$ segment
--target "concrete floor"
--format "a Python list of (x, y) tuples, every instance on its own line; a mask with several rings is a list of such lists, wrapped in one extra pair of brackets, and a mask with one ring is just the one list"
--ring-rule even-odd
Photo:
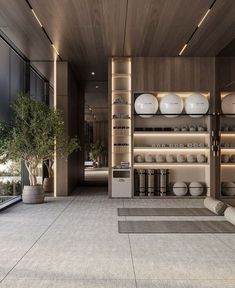
[[(101, 187), (97, 188), (87, 188), (80, 195), (67, 198), (47, 199), (47, 203), (40, 205), (25, 205), (21, 203), (5, 211), (0, 214), (0, 287), (29, 288), (53, 287), (64, 288), (132, 288), (136, 287), (141, 288), (163, 288), (208, 287), (219, 288), (235, 287), (235, 236), (222, 234), (142, 234), (136, 235), (118, 234), (117, 225), (117, 220), (126, 218), (117, 216), (117, 207), (202, 207), (202, 200), (147, 200), (114, 200), (108, 199)], [(223, 217), (215, 217), (198, 218), (199, 219), (211, 219), (215, 221), (223, 220)], [(145, 219), (168, 219), (168, 217), (141, 217)], [(172, 219), (183, 219), (178, 216)], [(93, 190), (85, 194), (86, 190)], [(136, 219), (140, 217), (133, 217), (130, 219)]]

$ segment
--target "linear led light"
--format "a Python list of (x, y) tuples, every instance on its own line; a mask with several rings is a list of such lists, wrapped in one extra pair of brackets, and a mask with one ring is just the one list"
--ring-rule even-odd
[(212, 9), (208, 9), (207, 11), (199, 23), (197, 27), (199, 28), (204, 21), (207, 16), (211, 10)]
[(31, 10), (33, 14), (40, 26), (42, 29), (43, 26), (36, 14), (32, 8)]
[(51, 45), (59, 57), (59, 53), (57, 49), (53, 43)]
[(179, 53), (179, 55), (180, 57), (186, 48), (188, 44), (185, 44)]

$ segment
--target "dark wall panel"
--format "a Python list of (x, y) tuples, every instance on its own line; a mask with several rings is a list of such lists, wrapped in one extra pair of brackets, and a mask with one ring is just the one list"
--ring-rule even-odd
[[(23, 92), (25, 87), (25, 63), (15, 52), (11, 50), (10, 53), (10, 102), (12, 103), (15, 99), (18, 93)], [(10, 116), (12, 116), (12, 112), (10, 108)]]
[(10, 58), (9, 56), (10, 50), (9, 48), (1, 38), (0, 40), (0, 92), (0, 121), (7, 122), (11, 121), (10, 120), (10, 111), (9, 107), (10, 103), (10, 90), (9, 92), (10, 86)]

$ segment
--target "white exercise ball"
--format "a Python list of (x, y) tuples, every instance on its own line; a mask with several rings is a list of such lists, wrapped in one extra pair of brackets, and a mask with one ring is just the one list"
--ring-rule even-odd
[[(225, 96), (222, 100), (221, 109), (222, 107), (222, 113), (225, 114), (235, 114), (235, 94), (229, 94)], [(235, 117), (235, 115), (225, 115), (228, 117)]]
[(192, 196), (200, 196), (203, 192), (204, 188), (202, 183), (198, 182), (191, 182), (189, 185), (189, 192), (191, 195)]
[[(194, 93), (185, 99), (185, 112), (190, 115), (189, 116), (194, 118), (203, 116), (203, 114), (206, 114), (209, 108), (209, 103), (207, 98), (203, 95), (199, 93)], [(193, 115), (196, 114), (198, 115)]]
[[(177, 95), (173, 93), (171, 93), (162, 97), (160, 101), (160, 110), (162, 114), (164, 114), (165, 117), (176, 117), (179, 115), (176, 115), (182, 113), (183, 109), (183, 102), (180, 96)], [(169, 114), (173, 114), (174, 115), (169, 115)]]
[(173, 193), (177, 196), (183, 196), (187, 194), (188, 190), (187, 184), (184, 182), (176, 182), (175, 184), (174, 182), (173, 189)]
[(146, 114), (153, 114), (157, 113), (158, 107), (158, 101), (156, 97), (154, 95), (150, 94), (142, 94), (138, 96), (135, 101), (135, 110), (137, 114), (141, 114), (138, 116), (145, 118), (149, 118), (153, 116), (151, 115), (143, 115)]

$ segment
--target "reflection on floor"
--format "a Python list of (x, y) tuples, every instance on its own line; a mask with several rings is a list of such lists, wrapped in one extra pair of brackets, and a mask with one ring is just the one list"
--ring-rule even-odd
[[(43, 287), (60, 288), (153, 288), (200, 288), (222, 288), (235, 287), (235, 235), (222, 234), (118, 234), (118, 220), (151, 220), (156, 219), (169, 220), (169, 217), (150, 216), (146, 217), (117, 217), (117, 207), (203, 207), (202, 200), (191, 199), (187, 200), (166, 199), (154, 200), (142, 199), (125, 200), (119, 199), (107, 199), (107, 191), (101, 187), (84, 187), (82, 191), (78, 191), (76, 195), (66, 198), (47, 198), (47, 203), (40, 205), (25, 205), (21, 203), (0, 214), (0, 274), (1, 288), (39, 288)], [(222, 221), (224, 217), (204, 216), (197, 216), (197, 220), (207, 220)], [(175, 220), (183, 219), (178, 216), (170, 219)], [(183, 218), (189, 220), (195, 219), (191, 216)]]
[(98, 185), (100, 183), (107, 184), (108, 182), (108, 169), (107, 167), (103, 167), (101, 168), (86, 168), (85, 171), (85, 182), (88, 183), (97, 183), (98, 181)]

